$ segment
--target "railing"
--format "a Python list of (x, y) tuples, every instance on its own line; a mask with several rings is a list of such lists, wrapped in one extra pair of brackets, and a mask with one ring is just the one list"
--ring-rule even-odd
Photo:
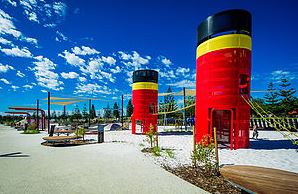
[(275, 120), (279, 122), (275, 122), (274, 123), (273, 119), (267, 118), (266, 119), (266, 120), (262, 118), (251, 118), (250, 121), (250, 127), (253, 127), (255, 125), (259, 128), (280, 128), (279, 124), (276, 123), (279, 123), (284, 127), (291, 129), (298, 129), (298, 118), (283, 118), (275, 119)]

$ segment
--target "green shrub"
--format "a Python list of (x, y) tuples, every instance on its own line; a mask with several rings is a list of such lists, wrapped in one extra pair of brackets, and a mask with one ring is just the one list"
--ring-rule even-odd
[(81, 137), (82, 137), (84, 141), (85, 129), (83, 128), (79, 128), (77, 129), (76, 129), (74, 133), (75, 133), (76, 136)]
[(146, 132), (146, 138), (148, 139), (146, 139), (148, 143), (149, 143), (151, 148), (154, 146), (154, 147), (157, 146), (158, 148), (158, 132), (154, 130), (155, 128), (151, 123), (150, 126), (150, 130)]
[(38, 130), (24, 130), (26, 131), (22, 132), (22, 134), (37, 134), (41, 132)]
[(200, 166), (205, 172), (205, 173), (209, 175), (216, 174), (217, 168), (217, 162), (215, 156), (215, 151), (214, 144), (209, 136), (204, 136), (202, 141), (198, 143), (195, 147), (195, 148), (192, 153), (191, 158), (195, 167)]
[(36, 130), (37, 128), (37, 124), (36, 123), (32, 123), (28, 125), (27, 130)]
[(174, 158), (174, 152), (170, 149), (166, 149), (165, 151), (168, 157), (173, 158)]
[(156, 146), (155, 145), (152, 149), (152, 152), (154, 156), (161, 156), (161, 151), (160, 147)]

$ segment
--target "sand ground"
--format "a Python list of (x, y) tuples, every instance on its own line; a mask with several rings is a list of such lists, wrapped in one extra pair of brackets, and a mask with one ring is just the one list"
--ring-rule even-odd
[(11, 127), (0, 126), (0, 154), (19, 152), (22, 154), (16, 154), (9, 157), (0, 157), (0, 193), (72, 193), (131, 193), (206, 193), (206, 192), (179, 178), (167, 172), (142, 154), (135, 146), (127, 143), (114, 143), (110, 142), (102, 144), (98, 144), (70, 147), (47, 147), (40, 144), (45, 133), (34, 135), (29, 135), (21, 134)]

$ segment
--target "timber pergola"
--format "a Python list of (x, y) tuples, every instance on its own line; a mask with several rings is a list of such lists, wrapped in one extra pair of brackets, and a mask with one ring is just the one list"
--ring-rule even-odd
[[(25, 107), (17, 106), (13, 106), (8, 108), (14, 110), (33, 111), (38, 111), (36, 112), (40, 111), (42, 115), (42, 130), (46, 129), (45, 128), (45, 111), (42, 109), (37, 108), (33, 107)], [(37, 116), (38, 118), (38, 115)]]
[(26, 112), (17, 112), (7, 111), (4, 113), (9, 114), (13, 114), (24, 115), (25, 114), (30, 117), (31, 116), (30, 113)]

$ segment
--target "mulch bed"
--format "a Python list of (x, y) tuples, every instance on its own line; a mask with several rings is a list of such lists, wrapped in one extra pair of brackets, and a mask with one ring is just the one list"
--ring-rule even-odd
[(203, 170), (199, 168), (200, 167), (195, 168), (191, 166), (183, 166), (175, 168), (172, 168), (167, 166), (163, 166), (166, 170), (187, 181), (190, 183), (195, 185), (211, 193), (215, 193), (217, 194), (221, 193), (228, 194), (238, 194), (242, 193), (240, 189), (235, 187), (225, 180), (222, 176), (210, 175), (206, 175)]
[(95, 144), (98, 142), (96, 141), (80, 140), (74, 140), (70, 141), (66, 143), (60, 142), (62, 143), (52, 143), (42, 142), (41, 145), (55, 147), (61, 147), (76, 146), (82, 145)]

